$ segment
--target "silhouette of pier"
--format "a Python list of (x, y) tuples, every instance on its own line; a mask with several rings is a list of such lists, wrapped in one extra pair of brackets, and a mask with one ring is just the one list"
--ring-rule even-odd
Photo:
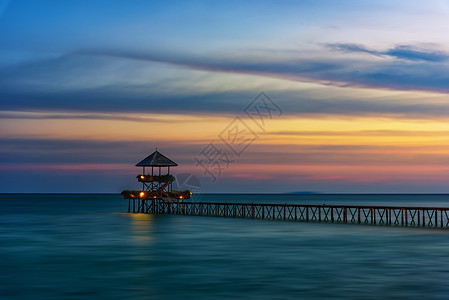
[(225, 203), (181, 201), (177, 198), (170, 201), (159, 199), (129, 199), (128, 212), (138, 213), (167, 214), (219, 217), (242, 218), (307, 222), (364, 224), (379, 225), (449, 228), (449, 208), (437, 207), (383, 206), (337, 205), (286, 204), (235, 203)]

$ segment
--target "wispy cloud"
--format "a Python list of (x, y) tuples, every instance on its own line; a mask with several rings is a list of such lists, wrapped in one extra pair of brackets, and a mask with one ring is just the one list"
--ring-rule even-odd
[(93, 55), (118, 57), (153, 62), (162, 62), (181, 66), (187, 68), (217, 72), (225, 72), (249, 74), (287, 79), (297, 81), (321, 83), (325, 85), (379, 88), (397, 90), (414, 90), (435, 91), (448, 93), (449, 69), (446, 64), (449, 55), (443, 52), (419, 50), (412, 46), (399, 46), (383, 52), (369, 49), (361, 45), (353, 44), (329, 44), (328, 48), (352, 52), (360, 52), (378, 56), (388, 56), (395, 59), (375, 61), (358, 57), (333, 58), (321, 53), (323, 57), (319, 59), (307, 57), (282, 61), (267, 58), (257, 61), (247, 61), (229, 58), (220, 58), (209, 56), (202, 57), (185, 55), (173, 55), (166, 53), (162, 55), (155, 53), (143, 53), (132, 51), (90, 51), (84, 52)]
[[(43, 120), (55, 120), (59, 119), (66, 120), (72, 119), (87, 120), (108, 120), (123, 121), (140, 122), (163, 123), (179, 123), (186, 122), (183, 118), (183, 120), (172, 118), (152, 117), (133, 114), (105, 113), (83, 113), (67, 112), (63, 113), (53, 112), (49, 112), (5, 111), (0, 111), (0, 119), (20, 119)], [(191, 118), (189, 121), (190, 122), (198, 121), (198, 119)]]
[(376, 130), (342, 131), (309, 131), (291, 130), (286, 131), (274, 131), (265, 133), (265, 135), (272, 135), (277, 136), (281, 135), (294, 136), (349, 136), (360, 137), (367, 136), (365, 137), (376, 136), (384, 137), (387, 136), (408, 136), (412, 137), (421, 136), (444, 136), (449, 135), (449, 131), (433, 131), (425, 130), (419, 131), (413, 130)]
[(423, 49), (415, 46), (409, 45), (401, 45), (382, 51), (371, 49), (365, 46), (360, 44), (348, 43), (332, 43), (327, 45), (327, 47), (333, 50), (335, 50), (352, 53), (364, 53), (379, 56), (387, 56), (395, 58), (413, 61), (439, 62), (443, 62), (449, 60), (449, 54), (445, 52), (428, 49)]
[(330, 43), (325, 45), (332, 50), (334, 50), (353, 53), (364, 53), (376, 55), (380, 55), (383, 54), (379, 51), (373, 50), (366, 47), (360, 44), (352, 43)]
[[(390, 59), (365, 59), (359, 56), (334, 57), (321, 53), (321, 59), (308, 57), (284, 59), (270, 57), (247, 60), (240, 59), (229, 54), (225, 57), (211, 54), (202, 56), (185, 53), (171, 53), (108, 50), (84, 51), (45, 61), (25, 63), (0, 70), (0, 109), (6, 111), (35, 110), (84, 112), (72, 118), (90, 118), (144, 121), (148, 119), (111, 113), (137, 112), (148, 113), (163, 112), (167, 113), (224, 114), (234, 114), (242, 110), (242, 101), (250, 101), (258, 91), (250, 89), (220, 91), (193, 89), (183, 93), (190, 80), (187, 72), (198, 70), (214, 73), (256, 75), (262, 78), (279, 78), (289, 81), (310, 82), (330, 86), (364, 88), (375, 88), (405, 91), (426, 91), (449, 93), (449, 69), (445, 54), (437, 51), (419, 51), (411, 46), (398, 46), (382, 52), (355, 44), (330, 44), (331, 50), (352, 53), (364, 53), (378, 57), (386, 56)], [(310, 100), (293, 89), (273, 94), (291, 114), (344, 114), (351, 115), (382, 114), (413, 117), (429, 116), (442, 117), (449, 115), (449, 106), (442, 102), (438, 103), (399, 101), (378, 101), (374, 99), (356, 99), (356, 95), (349, 99), (336, 96)], [(146, 79), (137, 82), (128, 80), (134, 69), (146, 65), (141, 62), (147, 62), (150, 68), (143, 74), (153, 74), (154, 63), (170, 66), (184, 74), (179, 80), (184, 82), (181, 88), (154, 76), (150, 78), (139, 76)], [(93, 77), (89, 75), (92, 65), (96, 71)], [(54, 115), (49, 118), (63, 118), (65, 115)], [(85, 111), (104, 113), (99, 115), (90, 114)]]
[(108, 141), (73, 139), (12, 138), (2, 138), (0, 141), (0, 163), (5, 164), (23, 165), (36, 164), (75, 164), (79, 163), (98, 164), (109, 164), (113, 163), (122, 164), (127, 164), (132, 167), (134, 163), (138, 162), (139, 158), (143, 158), (154, 150), (155, 146), (162, 148), (167, 155), (176, 157), (176, 162), (191, 163), (192, 159), (192, 153), (197, 153), (204, 144), (197, 145), (192, 141), (185, 142), (181, 141), (172, 141), (172, 142), (154, 139), (150, 143), (148, 140), (114, 141)]

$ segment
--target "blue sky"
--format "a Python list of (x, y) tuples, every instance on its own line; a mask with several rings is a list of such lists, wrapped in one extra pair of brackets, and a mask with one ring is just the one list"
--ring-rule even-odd
[[(449, 1), (441, 1), (137, 1), (12, 1), (0, 1), (0, 138), (2, 162), (0, 192), (48, 192), (58, 185), (58, 191), (117, 192), (122, 185), (132, 185), (132, 165), (158, 146), (170, 157), (184, 165), (182, 172), (191, 172), (200, 177), (204, 175), (193, 163), (193, 159), (209, 141), (216, 140), (219, 133), (260, 91), (265, 91), (286, 111), (281, 119), (271, 121), (272, 128), (262, 134), (239, 161), (213, 184), (203, 177), (206, 191), (252, 191), (275, 192), (310, 190), (326, 192), (448, 192), (444, 168), (449, 156), (445, 135), (448, 131), (449, 55)], [(41, 179), (24, 187), (19, 177), (27, 168)], [(257, 178), (261, 166), (277, 169), (272, 176)], [(282, 168), (295, 179), (287, 182), (280, 179)], [(415, 171), (412, 176), (406, 166)]]

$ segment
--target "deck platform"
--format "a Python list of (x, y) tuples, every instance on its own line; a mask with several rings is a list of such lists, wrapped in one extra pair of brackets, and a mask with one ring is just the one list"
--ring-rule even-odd
[(140, 199), (129, 199), (128, 212), (139, 213), (188, 215), (199, 216), (222, 217), (280, 220), (286, 221), (340, 223), (367, 224), (378, 225), (449, 228), (449, 208), (444, 207), (375, 206), (329, 205), (287, 204), (234, 203), (180, 201), (176, 200), (172, 201), (157, 199), (144, 200)]

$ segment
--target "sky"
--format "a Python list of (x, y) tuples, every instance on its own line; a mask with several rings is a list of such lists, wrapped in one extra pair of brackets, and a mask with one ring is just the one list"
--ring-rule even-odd
[(410, 1), (318, 0), (200, 1), (42, 0), (0, 0), (0, 193), (27, 192), (114, 193), (139, 187), (135, 177), (141, 170), (133, 166), (156, 149), (179, 164), (172, 172), (183, 178), (196, 177), (203, 193), (279, 193), (308, 191), (324, 193), (449, 193), (449, 13), (449, 0)]

